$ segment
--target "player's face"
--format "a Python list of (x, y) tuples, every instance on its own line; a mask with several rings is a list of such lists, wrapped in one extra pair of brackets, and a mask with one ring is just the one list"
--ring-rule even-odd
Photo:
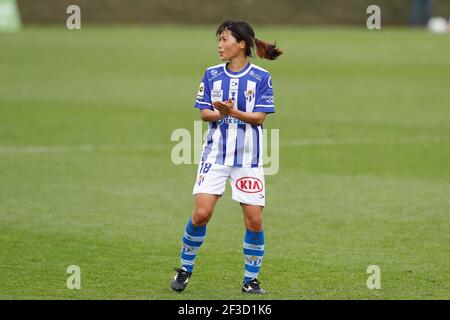
[(222, 61), (232, 59), (238, 56), (244, 52), (245, 48), (245, 41), (241, 41), (239, 44), (237, 41), (229, 30), (226, 29), (219, 35), (218, 40), (218, 48), (219, 56)]

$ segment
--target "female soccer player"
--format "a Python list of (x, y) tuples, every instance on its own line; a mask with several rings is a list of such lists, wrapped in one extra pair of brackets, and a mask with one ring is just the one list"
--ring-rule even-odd
[(273, 60), (283, 53), (276, 46), (255, 38), (254, 30), (247, 22), (227, 20), (220, 25), (215, 33), (218, 38), (218, 50), (221, 60), (229, 62), (207, 68), (201, 81), (195, 107), (200, 109), (201, 119), (209, 123), (209, 130), (203, 149), (197, 177), (193, 190), (195, 201), (195, 209), (185, 228), (181, 253), (181, 268), (175, 268), (176, 274), (171, 284), (172, 289), (180, 292), (184, 290), (193, 272), (195, 258), (206, 234), (206, 226), (211, 217), (218, 198), (224, 193), (229, 178), (232, 189), (232, 199), (240, 203), (243, 210), (244, 220), (246, 229), (243, 247), (245, 258), (245, 269), (242, 292), (260, 294), (265, 293), (257, 279), (264, 252), (264, 236), (262, 216), (265, 203), (265, 192), (264, 175), (262, 166), (263, 142), (262, 125), (267, 114), (274, 112), (273, 94), (271, 77), (268, 71), (249, 62), (248, 58), (252, 56), (252, 50), (256, 46), (258, 57)]

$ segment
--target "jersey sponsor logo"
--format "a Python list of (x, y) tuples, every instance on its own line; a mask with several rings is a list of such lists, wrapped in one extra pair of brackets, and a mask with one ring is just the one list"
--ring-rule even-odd
[(243, 177), (239, 179), (238, 179), (235, 184), (238, 190), (239, 190), (246, 193), (258, 193), (262, 191), (263, 189), (263, 185), (262, 181), (257, 178), (253, 177)]
[(223, 90), (215, 89), (213, 89), (211, 93), (211, 101), (222, 101), (223, 95)]
[(263, 95), (262, 97), (261, 95), (261, 101), (262, 99), (265, 103), (269, 104), (273, 104), (274, 100), (273, 95)]
[(247, 123), (243, 121), (239, 119), (238, 119), (228, 116), (228, 117), (221, 119), (218, 121), (218, 125), (221, 126), (223, 124), (245, 124)]
[(216, 70), (212, 70), (211, 73), (211, 77), (207, 79), (209, 80), (207, 81), (210, 81), (214, 79), (224, 73), (222, 72), (224, 71), (219, 72)]
[(234, 101), (238, 100), (237, 99), (239, 83), (239, 79), (231, 79), (230, 82), (229, 94), (229, 98)]
[(259, 80), (262, 80), (261, 76), (260, 76), (252, 70), (252, 71), (249, 72), (249, 75)]

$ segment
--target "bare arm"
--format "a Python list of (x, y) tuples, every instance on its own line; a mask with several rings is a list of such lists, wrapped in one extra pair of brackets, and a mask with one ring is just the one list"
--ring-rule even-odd
[(213, 106), (219, 111), (219, 114), (226, 116), (228, 115), (245, 122), (252, 125), (261, 125), (264, 121), (267, 113), (261, 112), (247, 112), (241, 111), (234, 107), (234, 102), (230, 100), (225, 102), (218, 102), (220, 101), (213, 102)]
[(230, 113), (231, 116), (247, 123), (253, 125), (259, 125), (263, 124), (264, 121), (266, 116), (266, 113), (262, 112), (244, 112), (237, 109), (233, 109)]
[(217, 121), (223, 118), (226, 115), (221, 115), (219, 111), (215, 110), (214, 111), (209, 109), (200, 109), (201, 117), (202, 120), (205, 121), (209, 122), (213, 121)]

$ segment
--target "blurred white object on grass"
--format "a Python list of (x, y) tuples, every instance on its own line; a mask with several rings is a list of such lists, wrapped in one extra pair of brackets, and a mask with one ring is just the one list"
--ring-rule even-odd
[(434, 33), (447, 33), (449, 29), (449, 23), (445, 18), (441, 17), (433, 17), (428, 21), (427, 26), (428, 30)]

